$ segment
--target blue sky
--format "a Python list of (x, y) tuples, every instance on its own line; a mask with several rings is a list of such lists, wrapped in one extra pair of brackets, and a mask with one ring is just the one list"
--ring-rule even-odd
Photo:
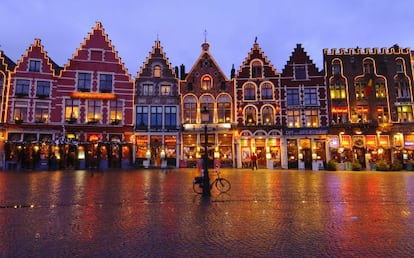
[(297, 43), (301, 43), (320, 70), (323, 66), (323, 48), (389, 47), (396, 43), (402, 47), (414, 48), (414, 18), (412, 14), (412, 0), (391, 1), (365, 0), (330, 1), (318, 0), (291, 0), (287, 1), (275, 0), (173, 0), (144, 1), (82, 0), (61, 1), (51, 0), (1, 0), (0, 7), (2, 25), (0, 41), (0, 49), (13, 60), (17, 61), (35, 39), (40, 38), (48, 54), (56, 63), (63, 66), (81, 44), (96, 22), (100, 21), (131, 75), (135, 76), (158, 37), (173, 67), (184, 63), (188, 72), (201, 53), (201, 44), (204, 40), (204, 31), (207, 30), (207, 40), (210, 44), (210, 51), (225, 74), (229, 76), (232, 63), (238, 69), (250, 50), (257, 35), (261, 48), (280, 73)]

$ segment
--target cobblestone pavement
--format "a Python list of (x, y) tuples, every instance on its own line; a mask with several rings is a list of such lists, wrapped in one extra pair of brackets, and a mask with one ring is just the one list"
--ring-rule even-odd
[(176, 169), (168, 172), (156, 170), (94, 172), (85, 171), (29, 172), (0, 172), (0, 257), (339, 257), (412, 257), (414, 253), (414, 172), (347, 172), (268, 170), (231, 169), (222, 171), (223, 176), (231, 181), (233, 188), (226, 194), (219, 194), (213, 190), (211, 198), (203, 198), (192, 191), (192, 180), (198, 173), (192, 169)]

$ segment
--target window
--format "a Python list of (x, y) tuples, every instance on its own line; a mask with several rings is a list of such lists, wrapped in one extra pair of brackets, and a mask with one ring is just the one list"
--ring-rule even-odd
[(38, 123), (46, 123), (48, 122), (49, 112), (49, 104), (44, 102), (37, 102), (35, 105), (35, 122)]
[(99, 79), (99, 90), (101, 93), (105, 93), (112, 92), (112, 86), (113, 78), (111, 74), (100, 74)]
[(166, 96), (170, 96), (171, 94), (171, 86), (167, 84), (163, 84), (163, 86), (162, 84), (160, 88), (161, 90), (161, 95)]
[(30, 82), (31, 81), (27, 80), (18, 79), (16, 83), (16, 87), (15, 94), (19, 96), (28, 96), (29, 94), (29, 88)]
[(387, 95), (386, 92), (385, 84), (382, 82), (377, 82), (375, 85), (375, 90), (376, 98), (386, 98)]
[(332, 110), (332, 124), (340, 124), (347, 123), (349, 119), (348, 118), (348, 111), (347, 107), (333, 107)]
[(28, 103), (23, 101), (16, 101), (14, 107), (14, 119), (16, 123), (27, 121), (27, 109)]
[(274, 123), (274, 113), (273, 108), (267, 106), (263, 108), (262, 113), (262, 121), (263, 125), (273, 125)]
[(366, 106), (359, 106), (352, 111), (351, 120), (352, 123), (364, 123), (369, 122), (368, 117), (369, 112), (369, 108)]
[(87, 117), (87, 122), (90, 123), (97, 123), (100, 121), (101, 115), (101, 101), (99, 100), (88, 100)]
[(141, 128), (146, 128), (148, 125), (148, 107), (146, 106), (137, 106), (136, 109), (136, 127)]
[(374, 72), (374, 68), (372, 60), (364, 60), (363, 63), (364, 74), (373, 74)]
[(300, 110), (288, 110), (287, 113), (287, 126), (291, 128), (295, 127), (298, 128), (300, 127)]
[(159, 65), (155, 65), (153, 69), (153, 76), (157, 78), (161, 77), (161, 67)]
[(197, 111), (197, 101), (195, 97), (189, 96), (190, 97), (185, 97), (184, 102), (183, 111), (184, 119), (184, 123), (196, 123)]
[(299, 98), (299, 90), (297, 89), (287, 89), (287, 105), (289, 106), (293, 105), (297, 106), (300, 105)]
[(103, 59), (103, 52), (100, 50), (91, 50), (91, 53), (90, 60), (102, 61)]
[(32, 72), (40, 72), (40, 68), (41, 62), (38, 60), (30, 60), (29, 63), (29, 71)]
[(145, 96), (153, 96), (154, 94), (154, 88), (153, 84), (152, 84), (146, 83), (148, 84), (143, 84), (142, 91), (142, 95)]
[(412, 107), (411, 105), (403, 105), (401, 106), (397, 106), (398, 122), (410, 122), (413, 120)]
[(410, 98), (410, 91), (407, 80), (406, 78), (402, 78), (400, 79), (396, 79), (394, 83), (395, 83), (396, 93), (396, 97), (399, 98)]
[[(213, 114), (214, 108), (214, 101), (212, 97), (210, 96), (202, 96), (200, 99), (200, 112), (206, 108), (208, 108), (207, 109), (209, 113), (209, 118), (208, 123), (214, 122), (213, 121), (214, 112)], [(200, 117), (201, 119), (201, 115), (200, 113)]]
[(230, 97), (226, 95), (223, 95), (219, 97), (217, 101), (217, 107), (218, 123), (230, 123), (231, 121), (231, 101)]
[(306, 127), (319, 127), (319, 122), (318, 113), (319, 111), (315, 109), (310, 109), (312, 110), (305, 110), (305, 123)]
[(307, 79), (306, 65), (295, 65), (294, 68), (294, 76), (295, 80), (303, 80)]
[(355, 85), (355, 89), (356, 99), (358, 100), (366, 98), (366, 83), (364, 82), (356, 82)]
[(66, 99), (65, 102), (65, 121), (68, 122), (72, 123), (76, 122), (79, 116), (79, 100), (77, 99)]
[(78, 91), (85, 92), (89, 92), (91, 89), (91, 74), (89, 73), (78, 73)]
[(340, 65), (339, 61), (334, 61), (332, 65), (332, 74), (335, 75), (339, 75), (340, 73), (341, 66)]
[(256, 100), (256, 88), (254, 84), (249, 83), (249, 84), (244, 85), (243, 91), (244, 95), (244, 100)]
[(377, 119), (379, 123), (387, 123), (389, 120), (388, 108), (385, 106), (377, 106)]
[(36, 96), (39, 97), (49, 97), (50, 95), (50, 82), (48, 81), (37, 81)]
[(213, 89), (212, 88), (212, 80), (210, 76), (209, 76), (206, 75), (202, 77), (201, 84), (201, 89), (206, 91), (207, 90)]
[(121, 123), (119, 122), (123, 120), (123, 102), (119, 100), (111, 100), (110, 103), (110, 121), (112, 124), (116, 124)]
[(263, 83), (261, 86), (261, 99), (264, 100), (273, 100), (273, 89), (272, 84), (268, 83)]
[(245, 115), (245, 124), (249, 126), (251, 126), (256, 125), (257, 119), (256, 109), (253, 107), (250, 106), (246, 108)]
[(340, 82), (336, 82), (336, 83), (330, 86), (330, 93), (331, 99), (346, 99), (346, 92), (345, 85)]
[(177, 107), (173, 106), (166, 106), (165, 109), (165, 127), (168, 128), (176, 128), (177, 124)]
[(153, 128), (161, 128), (162, 126), (162, 113), (163, 109), (162, 106), (152, 106), (151, 109), (151, 122), (150, 127)]
[(305, 88), (304, 91), (304, 104), (307, 105), (318, 105), (318, 101), (317, 90), (316, 88)]
[(397, 60), (396, 63), (396, 72), (399, 73), (404, 73), (404, 66), (402, 60)]
[(251, 77), (254, 78), (259, 78), (263, 77), (262, 70), (262, 63), (260, 61), (256, 60), (251, 63)]

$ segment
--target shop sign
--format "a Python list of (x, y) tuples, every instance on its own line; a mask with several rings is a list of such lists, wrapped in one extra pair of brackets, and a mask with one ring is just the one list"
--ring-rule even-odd
[(377, 142), (376, 135), (367, 135), (366, 138), (366, 147), (372, 149), (376, 149), (377, 147)]
[(388, 148), (390, 147), (390, 143), (389, 136), (387, 135), (380, 135), (379, 138), (379, 146), (383, 147), (384, 148)]
[(351, 148), (351, 136), (349, 135), (342, 135), (341, 138), (341, 147), (345, 148), (349, 148), (347, 149)]
[(414, 135), (412, 134), (406, 134), (408, 135), (404, 135), (404, 146), (407, 147), (414, 147)]
[(354, 147), (363, 148), (365, 145), (365, 141), (364, 141), (365, 139), (363, 135), (355, 135), (352, 137), (353, 145)]
[(324, 135), (328, 134), (328, 130), (326, 129), (287, 129), (286, 131), (286, 135)]

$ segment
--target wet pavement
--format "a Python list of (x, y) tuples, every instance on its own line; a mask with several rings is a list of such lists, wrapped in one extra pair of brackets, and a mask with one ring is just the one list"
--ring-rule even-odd
[(227, 194), (220, 194), (213, 190), (211, 198), (203, 198), (192, 191), (192, 182), (197, 173), (195, 169), (176, 169), (168, 172), (160, 170), (128, 170), (100, 172), (81, 171), (33, 172), (0, 172), (0, 257), (339, 257), (412, 257), (414, 253), (414, 172), (346, 172), (310, 171), (227, 169), (221, 174), (231, 182), (232, 188)]

